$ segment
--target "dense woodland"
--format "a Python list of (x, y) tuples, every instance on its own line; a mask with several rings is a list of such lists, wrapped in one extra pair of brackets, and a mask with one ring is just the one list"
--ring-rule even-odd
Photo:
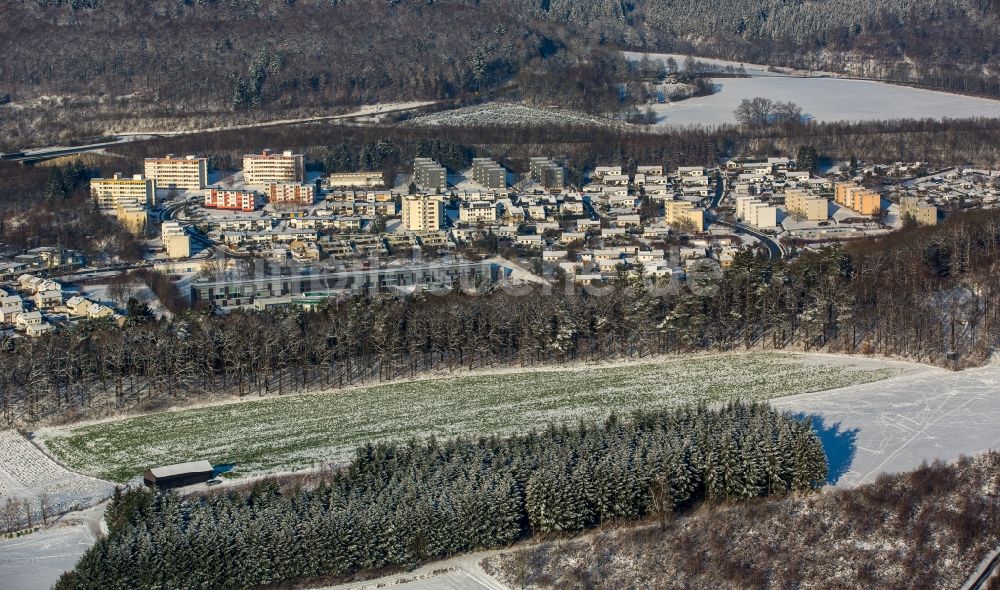
[(141, 490), (117, 491), (106, 514), (110, 530), (55, 587), (61, 590), (120, 588), (247, 588), (302, 578), (339, 577), (360, 571), (409, 566), (462, 552), (507, 545), (530, 534), (573, 532), (605, 523), (657, 516), (665, 522), (673, 512), (705, 500), (724, 501), (810, 491), (824, 484), (828, 470), (821, 443), (808, 422), (799, 422), (764, 405), (736, 404), (712, 411), (703, 407), (636, 415), (628, 423), (612, 417), (604, 425), (584, 424), (517, 436), (363, 447), (347, 469), (329, 475), (316, 485), (292, 486), (268, 482), (251, 485), (249, 489), (184, 498)]
[(480, 296), (458, 294), (400, 299), (390, 297), (333, 301), (318, 311), (235, 312), (217, 317), (208, 309), (193, 310), (166, 322), (140, 317), (123, 329), (100, 321), (83, 321), (57, 334), (37, 339), (13, 338), (0, 342), (0, 409), (5, 425), (27, 424), (43, 420), (64, 421), (201, 400), (220, 395), (276, 395), (412, 376), (431, 369), (477, 369), (715, 350), (799, 348), (901, 356), (954, 367), (984, 362), (1000, 337), (1000, 211), (979, 211), (955, 215), (936, 228), (912, 228), (888, 237), (802, 255), (793, 261), (769, 261), (744, 251), (724, 273), (697, 273), (685, 284), (658, 284), (623, 269), (619, 279), (602, 289), (502, 290)]
[[(880, 476), (875, 482), (854, 488), (838, 489), (806, 497), (772, 498), (703, 510), (671, 520), (663, 527), (651, 524), (608, 530), (574, 539), (544, 543), (490, 559), (489, 570), (497, 574), (511, 588), (622, 590), (653, 587), (667, 590), (693, 588), (750, 588), (772, 590), (798, 587), (849, 590), (861, 588), (942, 590), (962, 587), (978, 565), (1000, 542), (1000, 454), (994, 452), (945, 464), (926, 465), (908, 473)], [(995, 579), (984, 588), (996, 589)]]
[(689, 52), (744, 61), (818, 69), (994, 96), (1000, 95), (1000, 12), (996, 0), (831, 0), (824, 2), (786, 2), (775, 0), (643, 0), (627, 3), (610, 0), (439, 0), (433, 3), (419, 0), (230, 0), (4, 0), (0, 32), (0, 109), (5, 144), (20, 145), (97, 133), (117, 126), (123, 116), (147, 128), (175, 129), (178, 118), (253, 120), (267, 113), (291, 114), (395, 100), (475, 100), (486, 96), (507, 95), (602, 113), (620, 106), (618, 86), (625, 72), (619, 48)]

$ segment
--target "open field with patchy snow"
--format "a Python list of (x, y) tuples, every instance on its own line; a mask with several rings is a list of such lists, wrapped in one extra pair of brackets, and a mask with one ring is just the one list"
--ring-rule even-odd
[(47, 494), (49, 501), (49, 512), (53, 515), (93, 505), (101, 501), (109, 495), (115, 486), (111, 483), (69, 471), (52, 460), (16, 431), (4, 430), (0, 432), (0, 505), (5, 504), (8, 499), (29, 501), (33, 509), (35, 523), (40, 521), (39, 498)]
[(708, 126), (737, 123), (733, 112), (744, 98), (762, 97), (777, 101), (790, 101), (800, 106), (805, 116), (820, 122), (885, 120), (894, 119), (993, 118), (1000, 117), (1000, 101), (862, 80), (830, 78), (776, 77), (752, 77), (748, 78), (722, 78), (713, 80), (719, 90), (713, 95), (688, 99), (677, 103), (650, 105), (658, 118), (658, 125), (671, 127), (701, 125)]
[(900, 373), (907, 365), (842, 357), (817, 357), (772, 353), (708, 355), (600, 368), (579, 366), (557, 370), (512, 372), (400, 383), (321, 394), (272, 398), (170, 412), (74, 427), (45, 429), (37, 434), (52, 453), (71, 468), (117, 481), (127, 481), (149, 466), (199, 459), (236, 464), (237, 475), (304, 469), (326, 461), (347, 462), (355, 448), (369, 441), (405, 440), (412, 437), (505, 434), (539, 428), (553, 422), (602, 418), (613, 412), (624, 414), (640, 408), (662, 408), (697, 402), (718, 402), (735, 399), (760, 400), (880, 380)]
[(93, 545), (96, 540), (104, 510), (103, 505), (81, 512), (74, 512), (48, 528), (31, 534), (11, 539), (0, 539), (0, 590), (49, 590), (58, 580), (62, 573), (73, 569), (83, 553)]

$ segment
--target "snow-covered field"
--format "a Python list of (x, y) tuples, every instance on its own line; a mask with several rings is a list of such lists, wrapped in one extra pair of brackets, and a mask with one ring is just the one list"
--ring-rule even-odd
[(923, 461), (946, 460), (1000, 448), (1000, 365), (957, 372), (929, 369), (876, 383), (862, 384), (833, 391), (798, 395), (775, 400), (773, 406), (798, 414), (818, 416), (814, 423), (824, 443), (830, 464), (832, 482), (842, 486), (851, 486), (872, 481), (882, 472), (900, 472), (917, 468)]
[[(762, 64), (756, 64), (704, 57), (690, 56), (695, 61), (722, 70), (729, 68), (738, 69), (742, 68), (743, 73), (749, 76), (775, 77), (790, 76), (834, 76), (832, 72), (796, 70), (792, 68), (770, 66)], [(665, 64), (672, 58), (680, 69), (684, 69), (688, 55), (669, 53), (646, 53), (626, 51), (624, 55), (626, 60), (633, 62), (638, 62), (644, 57), (654, 61), (659, 61)]]
[(73, 469), (118, 481), (127, 481), (149, 466), (199, 459), (236, 464), (236, 474), (244, 475), (309, 468), (327, 461), (348, 462), (355, 448), (370, 441), (406, 440), (412, 437), (505, 434), (543, 427), (553, 422), (603, 418), (614, 411), (624, 416), (636, 409), (667, 408), (698, 401), (709, 403), (736, 399), (759, 400), (874, 381), (898, 374), (906, 365), (837, 357), (825, 361), (792, 354), (759, 353), (708, 355), (600, 368), (579, 366), (557, 370), (511, 372), (399, 383), (322, 394), (290, 396), (199, 408), (94, 424), (41, 430), (38, 434), (51, 453)]
[(898, 119), (1000, 117), (1000, 101), (861, 80), (830, 78), (776, 77), (753, 77), (749, 78), (721, 78), (713, 80), (719, 90), (713, 95), (688, 99), (677, 103), (650, 105), (658, 118), (658, 124), (664, 126), (718, 125), (736, 123), (734, 111), (744, 98), (762, 97), (777, 101), (790, 101), (800, 106), (807, 117), (820, 122), (881, 120)]
[(488, 103), (435, 113), (413, 118), (403, 124), (409, 126), (469, 126), (488, 125), (511, 126), (555, 125), (597, 125), (609, 127), (635, 127), (621, 122), (569, 110), (554, 108), (541, 108), (509, 103)]
[(108, 497), (115, 485), (111, 483), (72, 472), (60, 466), (17, 432), (3, 429), (0, 433), (0, 505), (5, 504), (8, 499), (27, 500), (32, 504), (35, 522), (40, 521), (39, 500), (44, 494), (48, 496), (50, 514), (57, 514), (93, 505)]
[(35, 533), (12, 539), (0, 539), (0, 590), (50, 590), (62, 573), (73, 569), (82, 554), (94, 544), (104, 506), (99, 506), (87, 511), (70, 514), (55, 525)]

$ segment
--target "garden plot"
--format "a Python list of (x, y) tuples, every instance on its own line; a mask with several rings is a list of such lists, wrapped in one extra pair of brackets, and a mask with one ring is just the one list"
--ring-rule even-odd
[(5, 430), (0, 432), (0, 505), (5, 505), (8, 499), (29, 501), (33, 509), (35, 522), (40, 521), (39, 499), (48, 496), (50, 514), (54, 515), (93, 505), (108, 497), (114, 487), (112, 483), (71, 472), (59, 465), (16, 431)]
[(549, 423), (603, 418), (614, 412), (625, 415), (635, 410), (667, 408), (689, 403), (735, 400), (760, 400), (875, 381), (902, 373), (909, 365), (854, 359), (823, 360), (794, 354), (759, 353), (694, 356), (663, 361), (614, 365), (601, 368), (578, 366), (554, 370), (511, 372), (399, 383), (321, 394), (292, 396), (206, 407), (72, 427), (46, 429), (38, 434), (52, 454), (71, 468), (116, 481), (127, 481), (149, 466), (204, 459), (217, 463), (235, 463), (238, 475), (298, 470), (324, 463), (349, 461), (355, 448), (370, 441), (400, 441), (414, 437), (505, 434), (543, 427)]

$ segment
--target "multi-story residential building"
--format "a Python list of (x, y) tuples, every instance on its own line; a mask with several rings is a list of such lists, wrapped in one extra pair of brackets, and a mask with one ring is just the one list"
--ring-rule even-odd
[(328, 186), (333, 187), (383, 187), (385, 184), (382, 172), (353, 172), (351, 173), (336, 173), (328, 175), (327, 182)]
[(172, 153), (162, 158), (145, 158), (144, 163), (144, 177), (154, 180), (158, 189), (168, 189), (201, 190), (207, 186), (207, 159), (189, 155), (182, 158), (175, 157)]
[(529, 162), (530, 166), (530, 177), (548, 189), (562, 189), (565, 185), (565, 173), (564, 168), (548, 158), (542, 157), (532, 157)]
[(777, 226), (777, 208), (773, 206), (769, 205), (754, 197), (746, 196), (742, 196), (736, 198), (736, 215), (746, 223), (755, 227), (762, 228), (771, 228)]
[(696, 231), (702, 231), (704, 228), (704, 210), (696, 207), (689, 201), (674, 200), (664, 202), (665, 210), (665, 221), (668, 225), (681, 226), (690, 226)]
[(406, 196), (402, 204), (402, 228), (407, 231), (439, 231), (444, 225), (444, 199), (438, 196)]
[(938, 211), (937, 207), (914, 196), (905, 196), (900, 199), (900, 216), (903, 218), (911, 218), (917, 223), (921, 225), (937, 225)]
[(420, 189), (433, 191), (436, 190), (442, 192), (447, 191), (447, 170), (437, 162), (429, 158), (416, 158), (414, 161), (414, 168), (413, 181)]
[(115, 208), (115, 213), (119, 222), (135, 235), (140, 235), (144, 233), (148, 220), (148, 210), (144, 207), (135, 205), (123, 204), (118, 204)]
[(267, 184), (266, 193), (267, 198), (270, 203), (311, 205), (315, 202), (316, 188), (314, 184), (304, 183), (281, 182)]
[(621, 166), (599, 166), (594, 168), (594, 171), (590, 178), (594, 182), (603, 182), (606, 176), (623, 176), (623, 170)]
[(485, 223), (494, 223), (497, 219), (497, 207), (495, 203), (484, 201), (472, 201), (468, 202), (463, 202), (459, 210), (459, 220), (464, 223), (472, 224)]
[(472, 171), (473, 175), (473, 180), (488, 189), (503, 189), (507, 188), (507, 170), (489, 158), (474, 158)]
[(113, 213), (118, 205), (148, 208), (155, 207), (156, 203), (156, 185), (154, 181), (141, 175), (137, 175), (127, 178), (117, 173), (111, 178), (95, 178), (90, 181), (91, 194), (99, 208)]
[(812, 195), (802, 189), (787, 189), (785, 193), (785, 204), (786, 208), (790, 214), (798, 216), (810, 221), (826, 221), (829, 217), (829, 200), (825, 198)]
[(237, 210), (247, 212), (251, 212), (257, 210), (263, 199), (261, 194), (256, 191), (240, 189), (229, 189), (213, 187), (205, 192), (204, 206), (208, 208), (232, 210)]
[(861, 186), (853, 182), (839, 182), (835, 184), (835, 201), (839, 204), (853, 210), (862, 215), (878, 215), (881, 211), (881, 196), (876, 192)]
[(264, 186), (273, 182), (303, 182), (305, 178), (304, 165), (304, 155), (296, 154), (291, 151), (285, 151), (280, 154), (273, 153), (269, 150), (264, 150), (259, 154), (246, 154), (243, 159), (243, 165), (244, 183), (251, 185)]
[(190, 237), (180, 223), (169, 221), (163, 223), (161, 228), (162, 242), (166, 252), (167, 257), (173, 259), (186, 258), (191, 255), (190, 242)]

